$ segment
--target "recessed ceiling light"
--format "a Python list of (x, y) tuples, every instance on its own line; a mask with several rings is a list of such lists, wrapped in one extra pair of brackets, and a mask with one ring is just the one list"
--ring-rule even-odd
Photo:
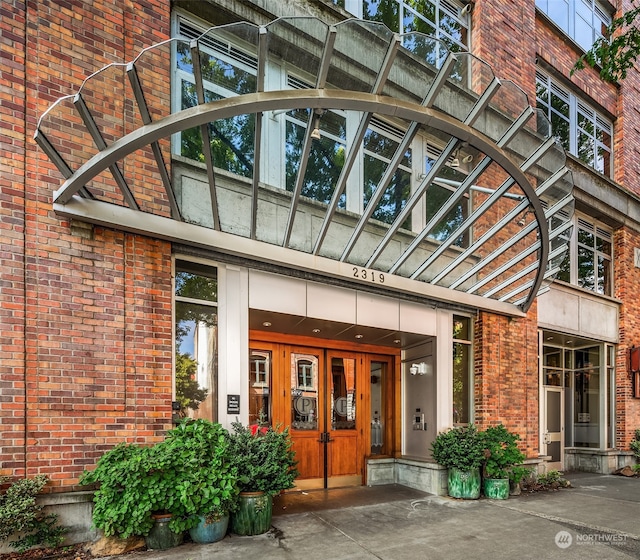
[(272, 326), (272, 323), (268, 321), (265, 321), (261, 324), (265, 327), (269, 327)]
[(321, 332), (319, 328), (315, 328), (311, 331), (316, 334)]
[(360, 334), (356, 334), (355, 337), (357, 339), (362, 339), (364, 335)]
[(396, 344), (400, 344), (401, 342), (401, 340), (399, 339), (395, 339), (393, 342)]

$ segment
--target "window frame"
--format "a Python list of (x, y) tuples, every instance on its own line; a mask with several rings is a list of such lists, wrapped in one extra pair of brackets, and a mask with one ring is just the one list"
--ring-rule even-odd
[[(613, 145), (614, 123), (590, 104), (563, 86), (547, 72), (540, 68), (536, 69), (536, 83), (537, 89), (543, 86), (548, 93), (548, 99), (541, 99), (536, 91), (536, 107), (545, 114), (552, 124), (554, 118), (560, 118), (566, 122), (569, 130), (569, 137), (556, 136), (565, 149), (585, 165), (608, 177), (613, 177), (614, 146)], [(587, 136), (592, 144), (591, 154), (592, 158), (591, 163), (584, 160), (580, 155), (580, 136)], [(553, 94), (568, 105), (568, 116), (559, 111), (553, 105), (550, 98)], [(581, 123), (581, 121), (588, 121), (593, 128), (593, 132), (589, 132)], [(608, 146), (602, 139), (605, 133), (610, 140)], [(601, 150), (606, 152), (609, 156), (600, 156)]]
[[(422, 18), (417, 10), (404, 0), (393, 0), (398, 6), (398, 17), (399, 25), (401, 25), (406, 16), (404, 15), (407, 11), (412, 14), (415, 14), (426, 23), (433, 26), (435, 31), (432, 35), (444, 42), (450, 47), (456, 44), (458, 48), (453, 50), (461, 50), (466, 51), (470, 50), (470, 31), (471, 25), (469, 13), (462, 13), (465, 7), (473, 2), (470, 0), (467, 2), (456, 0), (426, 0), (429, 4), (433, 6), (437, 17), (435, 22)], [(451, 36), (440, 24), (440, 16), (441, 12), (457, 21), (466, 31), (466, 43)], [(358, 18), (363, 19), (363, 0), (344, 0), (344, 9)], [(391, 30), (401, 34), (405, 31), (399, 28)]]
[[(179, 349), (176, 338), (176, 310), (179, 303), (209, 307), (214, 311), (211, 312), (218, 317), (218, 293), (216, 289), (216, 300), (210, 300), (181, 296), (176, 294), (176, 281), (177, 275), (181, 272), (187, 272), (196, 273), (189, 270), (191, 266), (211, 269), (212, 273), (212, 278), (215, 277), (217, 285), (220, 279), (218, 267), (210, 263), (205, 263), (199, 260), (192, 260), (186, 257), (179, 255), (174, 255), (172, 261), (172, 325), (173, 331), (172, 346), (173, 350), (172, 355), (172, 399), (174, 408), (177, 399), (176, 376), (176, 356)], [(215, 354), (213, 358), (214, 369), (212, 373), (213, 377), (211, 380), (212, 386), (207, 389), (213, 391), (215, 396), (213, 400), (213, 408), (212, 413), (214, 417), (211, 421), (217, 421), (219, 417), (220, 412), (218, 404), (218, 362)], [(216, 338), (218, 338), (218, 328), (216, 325)]]
[[(474, 354), (473, 350), (474, 344), (474, 319), (471, 315), (467, 315), (462, 313), (456, 313), (452, 315), (452, 360), (455, 359), (456, 346), (466, 346), (468, 349), (467, 379), (468, 387), (467, 403), (468, 409), (468, 422), (456, 422), (455, 417), (455, 389), (454, 385), (455, 379), (455, 365), (452, 366), (452, 426), (465, 426), (474, 422), (475, 418), (475, 392), (474, 383), (475, 379), (474, 368)], [(455, 324), (457, 318), (468, 321), (468, 339), (456, 338), (455, 331)]]
[[(596, 40), (604, 36), (604, 32), (611, 23), (613, 18), (611, 13), (604, 3), (594, 0), (536, 0), (535, 4), (538, 11), (544, 15), (557, 28), (573, 41), (578, 46), (584, 51), (588, 51)], [(553, 7), (563, 2), (567, 9), (567, 24), (566, 28), (561, 24), (557, 23), (556, 19), (550, 12), (550, 2), (554, 2)], [(578, 36), (578, 26), (581, 19), (591, 30), (591, 39), (589, 43), (582, 42)], [(579, 5), (588, 10), (591, 17), (591, 23), (587, 22), (578, 9)]]
[[(305, 124), (288, 111), (271, 112), (263, 124), (263, 137), (271, 139), (279, 139), (277, 154), (273, 146), (275, 142), (266, 142), (269, 151), (266, 157), (261, 158), (261, 168), (253, 171), (259, 173), (259, 181), (287, 192), (286, 160), (288, 124), (300, 127)], [(400, 211), (428, 172), (427, 159), (437, 157), (444, 146), (437, 146), (437, 140), (418, 134), (407, 148), (408, 160), (398, 167), (399, 172), (409, 176), (409, 192), (403, 199)], [(362, 214), (364, 210), (365, 190), (364, 178), (365, 156), (384, 162), (389, 159), (378, 153), (368, 153), (364, 141), (358, 146), (357, 160), (349, 176), (339, 208)], [(265, 79), (278, 82), (284, 89), (311, 87), (308, 77), (302, 76), (301, 69), (282, 66), (267, 65)], [(182, 82), (195, 84), (194, 75), (179, 67), (176, 61), (177, 45), (172, 48), (172, 88), (171, 95), (172, 111), (182, 111)], [(361, 116), (355, 111), (331, 110), (339, 118), (345, 117), (346, 138), (340, 138), (320, 128), (321, 138), (346, 148), (350, 146)], [(232, 57), (213, 49), (211, 55), (246, 72), (254, 72), (253, 66), (248, 63), (243, 65), (240, 59), (252, 61), (255, 57), (247, 47), (229, 40), (229, 49), (238, 54)], [(186, 34), (180, 34), (181, 22), (195, 31), (204, 32), (207, 28), (206, 24), (188, 12), (174, 10), (172, 16), (172, 35), (174, 39), (190, 40)], [(389, 120), (375, 118), (368, 128), (374, 133), (386, 137), (396, 143), (400, 142), (405, 131)], [(418, 234), (428, 222), (426, 197), (412, 210), (404, 225)], [(205, 91), (224, 97), (232, 96), (236, 93), (210, 81), (204, 81)], [(471, 207), (471, 194), (466, 192), (463, 199), (452, 209), (468, 215)], [(172, 138), (172, 155), (189, 158), (182, 155), (182, 133), (175, 133)], [(443, 241), (435, 229), (428, 237), (437, 243)], [(471, 240), (468, 235), (463, 237), (462, 245), (456, 241), (456, 246), (466, 246)], [(465, 174), (469, 171), (462, 165), (458, 170)], [(241, 177), (246, 176), (224, 167), (230, 172)], [(452, 2), (448, 0), (436, 0), (436, 6), (443, 2)], [(391, 189), (395, 179), (385, 189)], [(378, 204), (384, 203), (384, 196)], [(272, 165), (275, 160), (278, 164)]]
[[(598, 221), (583, 214), (576, 213), (572, 219), (574, 224), (569, 242), (569, 250), (567, 254), (569, 261), (569, 283), (574, 286), (578, 287), (591, 293), (611, 297), (615, 294), (614, 277), (615, 249), (614, 246), (614, 230)], [(585, 248), (593, 249), (594, 260), (594, 290), (580, 283), (578, 261), (580, 247)], [(609, 261), (609, 282), (608, 289), (604, 278), (603, 280), (604, 286), (603, 291), (598, 291), (597, 287), (600, 285), (600, 279), (598, 275), (598, 260), (599, 256)], [(594, 245), (590, 247), (579, 241), (579, 229), (587, 231), (586, 226), (591, 226), (591, 230), (587, 232), (594, 235)], [(610, 245), (611, 250), (608, 255), (604, 251), (598, 250), (597, 238), (605, 239)], [(560, 281), (568, 282), (561, 279)]]

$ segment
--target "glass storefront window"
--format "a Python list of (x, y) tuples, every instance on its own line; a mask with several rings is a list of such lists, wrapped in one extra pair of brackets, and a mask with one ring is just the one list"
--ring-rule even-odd
[(574, 447), (600, 447), (600, 399), (601, 395), (600, 388), (600, 346), (595, 346), (590, 348), (575, 351), (574, 390), (574, 411), (573, 415), (574, 429)]
[(471, 368), (472, 364), (471, 353), (472, 348), (471, 331), (471, 319), (468, 317), (453, 315), (453, 421), (454, 425), (466, 424), (472, 421), (473, 401), (473, 389)]
[(190, 263), (178, 261), (176, 265), (175, 288), (175, 358), (174, 381), (175, 387), (174, 408), (177, 417), (203, 418), (217, 422), (217, 269)]
[(542, 334), (545, 340), (554, 340), (549, 344), (542, 345), (541, 372), (543, 385), (562, 387), (564, 394), (564, 445), (568, 447), (581, 447), (605, 449), (613, 447), (615, 440), (615, 345), (598, 343), (582, 339), (577, 340), (569, 336), (546, 332)]

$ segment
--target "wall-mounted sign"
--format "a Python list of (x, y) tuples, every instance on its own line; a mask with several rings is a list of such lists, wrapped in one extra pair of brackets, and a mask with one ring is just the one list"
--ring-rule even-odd
[(227, 414), (240, 414), (240, 395), (229, 394), (227, 397)]

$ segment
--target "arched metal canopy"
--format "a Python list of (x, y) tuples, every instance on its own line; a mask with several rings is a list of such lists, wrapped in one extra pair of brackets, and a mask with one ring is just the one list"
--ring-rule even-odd
[[(511, 82), (498, 80), (486, 64), (469, 53), (450, 53), (439, 40), (417, 33), (397, 35), (381, 24), (351, 19), (331, 27), (314, 18), (281, 18), (263, 27), (242, 23), (212, 28), (203, 33), (182, 29), (190, 39), (171, 39), (145, 50), (133, 62), (110, 65), (85, 80), (77, 94), (59, 99), (39, 120), (35, 138), (66, 179), (54, 196), (54, 207), (60, 214), (196, 245), (208, 246), (365, 282), (376, 278), (389, 288), (472, 304), (506, 313), (526, 311), (562, 263), (567, 247), (573, 210), (572, 183), (562, 147), (554, 140), (547, 118), (530, 106), (525, 94)], [(181, 106), (173, 108), (157, 67), (166, 69), (171, 59), (174, 92), (182, 90)], [(188, 140), (202, 149), (184, 154)], [(166, 140), (174, 136), (173, 156)]]

